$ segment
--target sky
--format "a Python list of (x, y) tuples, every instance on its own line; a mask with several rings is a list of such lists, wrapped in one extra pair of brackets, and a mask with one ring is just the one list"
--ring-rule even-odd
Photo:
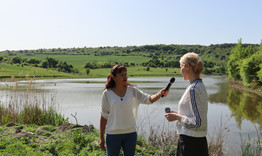
[(28, 50), (46, 48), (73, 48), (113, 46), (118, 46), (122, 47), (129, 46), (164, 44), (204, 45), (230, 43), (237, 43), (240, 38), (242, 38), (242, 43), (248, 43), (257, 44), (261, 43), (262, 37), (262, 0), (157, 0), (0, 0), (0, 51), (9, 50)]

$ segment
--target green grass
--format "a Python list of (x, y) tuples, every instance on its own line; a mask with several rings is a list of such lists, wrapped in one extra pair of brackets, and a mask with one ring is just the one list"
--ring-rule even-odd
[(120, 63), (121, 62), (133, 62), (137, 64), (140, 64), (144, 62), (146, 62), (151, 59), (146, 57), (140, 56), (109, 56), (111, 55), (103, 56), (85, 55), (53, 55), (41, 54), (37, 54), (33, 56), (27, 56), (30, 57), (35, 58), (43, 60), (47, 57), (50, 57), (58, 60), (65, 61), (68, 63), (72, 64), (74, 67), (79, 68), (84, 68), (85, 64), (88, 62), (104, 62), (115, 61)]
[(86, 75), (65, 73), (56, 71), (56, 70), (40, 68), (36, 67), (32, 67), (26, 66), (22, 67), (19, 65), (14, 65), (2, 63), (0, 65), (0, 78), (11, 78), (11, 76), (13, 76), (17, 78), (21, 78), (19, 77), (25, 78), (25, 77), (27, 74), (29, 78), (33, 78), (33, 76), (37, 77), (38, 78), (55, 78), (53, 77), (60, 78), (69, 78), (82, 77), (86, 76)]
[[(39, 79), (40, 78), (77, 78), (98, 77), (105, 77), (109, 74), (111, 69), (110, 68), (92, 69), (90, 71), (89, 75), (86, 75), (84, 67), (79, 69), (80, 73), (76, 74), (65, 73), (56, 71), (56, 70), (33, 67), (26, 66), (22, 67), (19, 65), (14, 65), (2, 63), (0, 65), (0, 77), (3, 78), (11, 78), (11, 76), (16, 76), (14, 77), (18, 78), (22, 76), (23, 79), (27, 75), (31, 78), (34, 76)], [(127, 67), (129, 76), (140, 77), (151, 77), (172, 76), (180, 76), (180, 69), (176, 68), (152, 68), (148, 71), (145, 70), (146, 68), (142, 66), (135, 66), (131, 67)]]
[[(88, 125), (82, 126), (69, 124), (59, 127), (41, 126), (41, 127), (33, 125), (21, 125), (17, 124), (11, 127), (4, 126), (6, 125), (0, 127), (0, 151), (1, 155), (46, 155), (50, 156), (55, 155), (68, 155), (72, 156), (77, 155), (82, 156), (84, 155), (89, 156), (106, 156), (106, 151), (102, 150), (99, 145), (99, 132), (96, 128), (95, 130), (92, 125), (86, 126)], [(152, 156), (161, 154), (160, 150), (150, 145), (140, 137), (138, 137), (136, 148), (136, 155), (145, 155)], [(15, 132), (19, 128), (25, 135), (25, 133), (30, 135), (30, 137), (16, 137), (20, 134)], [(59, 131), (63, 128), (66, 127), (68, 130)]]
[(88, 62), (102, 62), (102, 63), (110, 61), (116, 61), (120, 63), (128, 62), (129, 63), (133, 62), (137, 66), (128, 67), (128, 75), (137, 77), (158, 76), (171, 76), (180, 75), (180, 69), (176, 68), (162, 68), (164, 69), (158, 68), (152, 68), (151, 67), (149, 71), (145, 71), (146, 67), (141, 66), (140, 64), (147, 61), (151, 59), (146, 57), (140, 56), (104, 56), (82, 55), (53, 55), (41, 54), (37, 54), (33, 56), (26, 56), (30, 58), (35, 58), (43, 60), (47, 57), (51, 57), (58, 60), (65, 61), (70, 64), (72, 64), (75, 68), (79, 69), (79, 74), (72, 74), (60, 72), (50, 69), (46, 69), (34, 67), (25, 66), (23, 67), (17, 64), (13, 65), (2, 63), (0, 65), (0, 77), (4, 78), (13, 76), (17, 77), (29, 75), (32, 78), (34, 75), (38, 78), (69, 78), (100, 77), (106, 77), (110, 72), (111, 68), (90, 69), (89, 75), (86, 74), (86, 69), (84, 69), (84, 65)]

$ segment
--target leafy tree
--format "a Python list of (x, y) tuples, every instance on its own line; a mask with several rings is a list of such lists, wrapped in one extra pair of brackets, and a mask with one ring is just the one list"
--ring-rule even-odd
[(240, 58), (248, 58), (252, 56), (254, 53), (255, 55), (256, 50), (255, 49), (252, 45), (250, 45), (244, 50), (244, 54), (242, 55), (245, 55)]
[(144, 66), (154, 67), (152, 68), (160, 67), (162, 65), (160, 61), (157, 56), (154, 56), (152, 59), (145, 63), (142, 63), (143, 67)]
[(12, 63), (17, 64), (18, 62), (18, 64), (22, 63), (22, 58), (19, 56), (15, 56), (17, 57), (13, 57), (11, 61)]
[(216, 64), (212, 61), (203, 61), (205, 69), (206, 68), (213, 68), (215, 65)]
[(53, 58), (51, 58), (47, 57), (45, 61), (43, 61), (41, 67), (44, 68), (52, 68), (56, 69), (61, 72), (72, 73), (79, 73), (79, 70), (74, 68), (72, 65), (67, 63), (68, 62), (63, 61), (59, 61)]
[(27, 63), (32, 64), (38, 64), (42, 61), (41, 60), (33, 58), (30, 58), (27, 62)]
[(58, 60), (57, 60), (53, 58), (47, 57), (46, 60), (48, 63), (48, 67), (51, 68), (56, 68), (57, 64), (58, 64)]
[(110, 68), (114, 66), (115, 64), (119, 64), (111, 61), (108, 62), (103, 63), (105, 64), (101, 64), (101, 67), (104, 68)]
[(240, 67), (240, 74), (243, 81), (243, 83), (245, 86), (249, 86), (252, 80), (256, 80), (258, 79), (257, 74), (258, 71), (260, 70), (259, 63), (262, 63), (262, 61), (256, 56), (258, 55), (254, 55), (251, 57), (243, 60), (243, 62)]
[(258, 80), (261, 85), (262, 83), (262, 64), (260, 64), (260, 69), (257, 73)]
[(124, 66), (127, 67), (129, 66), (128, 62), (124, 62)]
[(180, 67), (180, 64), (178, 60), (172, 59), (170, 60), (168, 60), (164, 61), (164, 67), (172, 67), (175, 68), (173, 67), (178, 68)]
[(228, 77), (231, 79), (238, 79), (238, 81), (241, 77), (240, 76), (240, 68), (241, 60), (241, 56), (245, 56), (242, 54), (244, 53), (244, 49), (242, 43), (242, 41), (241, 38), (235, 48), (232, 49), (231, 54), (229, 57), (229, 60), (227, 65), (228, 69)]
[[(262, 82), (262, 64), (261, 62), (259, 66), (260, 68), (260, 69), (257, 73), (258, 80), (261, 86)], [(258, 57), (258, 58), (262, 59), (262, 40), (259, 47), (258, 54), (257, 53)]]
[(42, 63), (41, 67), (44, 68), (48, 68), (48, 63), (49, 62), (46, 61), (42, 62)]
[(68, 62), (62, 61), (60, 62), (59, 62), (58, 66), (58, 70), (64, 72), (71, 73), (72, 71), (73, 66), (68, 64), (66, 63)]
[(130, 66), (135, 66), (136, 64), (134, 62), (130, 62)]
[(86, 68), (95, 69), (99, 68), (97, 64), (92, 62), (87, 62), (85, 66), (83, 67)]
[(230, 79), (242, 80), (242, 83), (246, 86), (250, 86), (252, 81), (256, 82), (253, 84), (258, 85), (260, 85), (257, 83), (261, 83), (261, 74), (262, 54), (262, 43), (261, 43), (258, 51), (256, 53), (256, 49), (252, 46), (248, 45), (245, 49), (242, 45), (241, 40), (240, 38), (239, 42), (234, 49), (232, 49), (230, 57), (229, 55), (228, 68), (228, 75)]

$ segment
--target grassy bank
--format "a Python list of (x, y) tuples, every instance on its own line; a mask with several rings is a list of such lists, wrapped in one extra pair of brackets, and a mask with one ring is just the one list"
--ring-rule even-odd
[[(79, 126), (81, 125), (64, 124), (58, 127), (49, 125), (40, 126), (34, 125), (26, 125), (11, 123), (0, 127), (1, 136), (0, 137), (0, 155), (51, 155), (80, 155), (101, 156), (106, 155), (106, 152), (101, 149), (99, 145), (99, 132), (91, 125)], [(136, 155), (160, 155), (161, 153), (159, 149), (150, 145), (143, 140), (139, 137), (137, 142), (136, 151)]]
[[(20, 156), (38, 155), (51, 156), (62, 155), (97, 156), (105, 156), (106, 152), (99, 147), (99, 131), (91, 125), (85, 125), (63, 124), (59, 126), (47, 125), (40, 126), (33, 124), (29, 125), (25, 124), (9, 123), (8, 124), (0, 126), (0, 155), (9, 156), (19, 155)], [(151, 133), (147, 142), (139, 136), (137, 141), (136, 150), (136, 156), (142, 155), (155, 156), (176, 155), (176, 149), (177, 135), (173, 133), (155, 134)], [(257, 138), (251, 138), (247, 141), (243, 141), (241, 145), (241, 151), (236, 155), (251, 156), (259, 156), (262, 150), (261, 143), (261, 132), (257, 134)], [(213, 139), (208, 146), (210, 156), (223, 156), (227, 154), (223, 136), (219, 134), (214, 134)]]

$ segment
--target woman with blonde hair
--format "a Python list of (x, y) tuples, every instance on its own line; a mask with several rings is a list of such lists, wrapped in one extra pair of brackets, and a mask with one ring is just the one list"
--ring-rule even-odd
[(208, 97), (206, 89), (204, 85), (200, 76), (203, 70), (203, 63), (200, 57), (196, 53), (190, 52), (192, 53), (188, 53), (181, 57), (180, 62), (181, 73), (184, 79), (189, 81), (190, 85), (187, 87), (178, 104), (178, 112), (171, 111), (165, 115), (168, 121), (177, 121), (177, 129), (179, 136), (177, 148), (177, 156), (204, 156), (208, 155), (208, 148), (206, 136), (207, 134), (207, 119), (208, 101)]

